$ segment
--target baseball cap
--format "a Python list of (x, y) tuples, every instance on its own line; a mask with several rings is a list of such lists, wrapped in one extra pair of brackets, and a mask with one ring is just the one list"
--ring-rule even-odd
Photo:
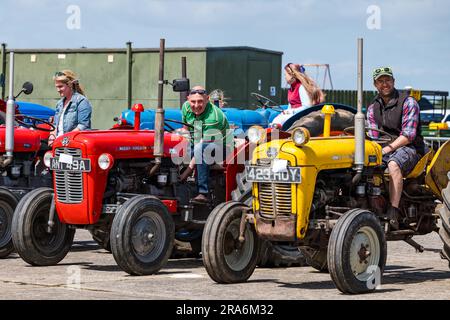
[(381, 67), (373, 70), (373, 79), (376, 80), (380, 77), (385, 75), (389, 76), (393, 78), (393, 73), (392, 68), (388, 67)]

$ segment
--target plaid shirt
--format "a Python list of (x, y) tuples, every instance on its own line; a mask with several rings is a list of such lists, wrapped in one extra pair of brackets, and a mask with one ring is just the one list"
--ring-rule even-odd
[[(417, 133), (417, 129), (419, 122), (419, 106), (416, 100), (412, 97), (408, 97), (405, 101), (403, 105), (402, 128), (401, 135), (405, 136), (411, 143), (415, 138)], [(378, 128), (378, 127), (374, 117), (373, 104), (368, 107), (367, 114), (368, 127), (371, 128)], [(369, 135), (374, 138), (379, 138), (379, 133), (375, 131), (369, 131)]]

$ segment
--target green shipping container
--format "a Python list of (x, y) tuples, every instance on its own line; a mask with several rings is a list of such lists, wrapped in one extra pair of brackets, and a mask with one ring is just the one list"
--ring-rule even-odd
[[(19, 90), (23, 82), (30, 81), (34, 84), (35, 90), (31, 96), (22, 96), (20, 100), (33, 102), (53, 107), (59, 99), (52, 79), (55, 72), (71, 68), (79, 77), (80, 82), (93, 106), (92, 124), (93, 128), (104, 129), (111, 127), (115, 116), (128, 107), (128, 74), (129, 56), (126, 49), (86, 49), (7, 49), (6, 54), (10, 50), (15, 52), (15, 91)], [(269, 97), (278, 102), (281, 97), (281, 68), (282, 52), (246, 47), (216, 47), (214, 48), (167, 48), (165, 56), (165, 79), (170, 81), (181, 77), (181, 59), (186, 56), (187, 66), (187, 75), (192, 86), (199, 85), (205, 86), (207, 90), (220, 89), (224, 91), (229, 106), (248, 107), (256, 107), (256, 100), (250, 96), (253, 91)], [(146, 108), (156, 108), (159, 64), (159, 49), (131, 49), (131, 103), (143, 103)], [(164, 86), (164, 107), (177, 109), (180, 105), (180, 94), (172, 92), (171, 86)], [(1, 57), (1, 66), (5, 65), (6, 81), (5, 93), (8, 91), (9, 54)], [(2, 63), (5, 56), (6, 64)]]

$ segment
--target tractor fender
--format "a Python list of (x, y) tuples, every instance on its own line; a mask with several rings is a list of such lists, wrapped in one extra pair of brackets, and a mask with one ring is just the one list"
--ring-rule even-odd
[(450, 139), (440, 147), (437, 151), (432, 159), (430, 164), (427, 169), (427, 173), (425, 179), (426, 184), (441, 201), (442, 199), (442, 190), (447, 186), (449, 179), (447, 173), (450, 172)]

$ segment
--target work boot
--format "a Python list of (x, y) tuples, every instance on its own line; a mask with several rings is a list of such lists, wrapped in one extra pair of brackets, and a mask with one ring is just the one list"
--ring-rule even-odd
[(192, 198), (190, 202), (192, 203), (201, 204), (205, 204), (209, 203), (209, 199), (208, 199), (207, 195), (200, 193), (196, 196), (197, 197)]
[(401, 213), (399, 209), (395, 207), (391, 206), (390, 206), (387, 212), (387, 216), (389, 220), (389, 224), (393, 230), (398, 230), (399, 228), (399, 220), (401, 216)]

